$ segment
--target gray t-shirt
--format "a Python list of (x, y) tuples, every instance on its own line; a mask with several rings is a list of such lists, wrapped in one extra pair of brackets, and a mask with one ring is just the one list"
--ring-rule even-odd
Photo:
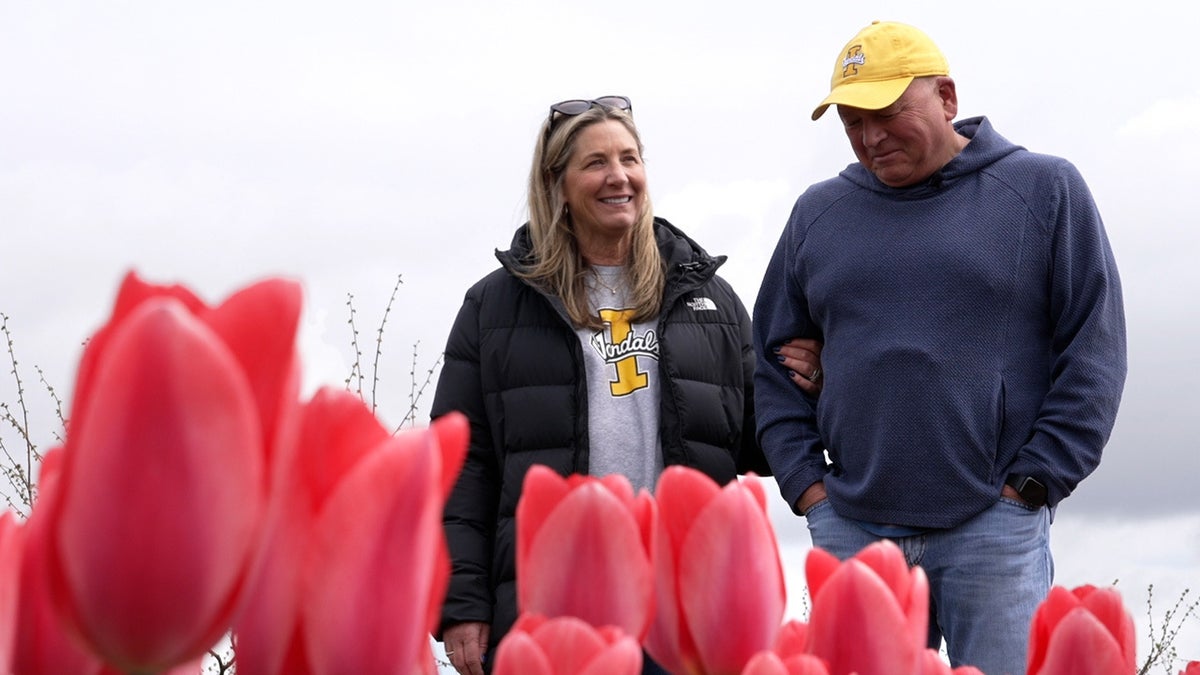
[(621, 474), (629, 479), (635, 490), (642, 488), (652, 491), (663, 468), (659, 429), (660, 378), (658, 364), (659, 348), (655, 322), (631, 323), (627, 290), (623, 267), (593, 266), (594, 277), (589, 278), (589, 296), (591, 307), (606, 324), (602, 330), (580, 329), (576, 331), (582, 343), (588, 383), (588, 417), (590, 452), (589, 473), (594, 476)]

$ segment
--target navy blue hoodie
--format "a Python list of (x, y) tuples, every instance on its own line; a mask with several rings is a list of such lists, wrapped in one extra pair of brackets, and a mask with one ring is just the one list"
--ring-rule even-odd
[[(754, 391), (759, 439), (783, 496), (793, 508), (804, 489), (822, 479), (835, 510), (842, 516), (870, 522), (933, 528), (953, 527), (996, 503), (1007, 474), (1032, 475), (1047, 484), (1051, 507), (1064, 498), (1097, 466), (1115, 420), (1126, 373), (1125, 325), (1119, 276), (1099, 213), (1083, 178), (1067, 160), (1029, 152), (998, 135), (984, 117), (956, 122), (957, 132), (971, 139), (962, 152), (924, 183), (904, 188), (887, 187), (858, 162), (831, 179), (811, 186), (797, 201), (761, 284), (753, 316), (758, 363)], [(792, 336), (823, 339), (824, 388), (818, 400), (805, 396), (786, 376), (771, 349)]]

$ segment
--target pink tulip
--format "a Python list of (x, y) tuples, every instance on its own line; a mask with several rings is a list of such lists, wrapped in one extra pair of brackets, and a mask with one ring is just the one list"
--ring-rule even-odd
[(730, 483), (722, 488), (698, 470), (673, 465), (662, 472), (656, 493), (660, 516), (655, 545), (657, 608), (655, 619), (644, 645), (652, 658), (672, 673), (739, 673), (755, 654), (771, 647), (780, 628), (786, 602), (786, 589), (776, 541), (767, 515), (765, 494), (756, 477)]
[(923, 667), (920, 671), (922, 675), (985, 675), (978, 668), (971, 666), (961, 666), (952, 669), (949, 664), (944, 661), (939, 651), (934, 649), (926, 649), (922, 656)]
[(493, 675), (638, 675), (642, 668), (642, 652), (636, 640), (614, 626), (595, 627), (576, 617), (566, 616), (549, 619), (537, 614), (522, 614), (497, 647)]
[(465, 417), (456, 413), (440, 419), (427, 430), (411, 430), (392, 437), (357, 396), (338, 388), (323, 388), (303, 409), (296, 457), (286, 482), (284, 513), (273, 532), (266, 559), (267, 574), (261, 575), (250, 594), (249, 603), (235, 630), (239, 675), (300, 675), (338, 673), (430, 672), (433, 666), (429, 642), (449, 578), (449, 562), (441, 522), (443, 505), (465, 457), (469, 430)]
[(800, 620), (792, 619), (783, 624), (777, 634), (772, 650), (783, 658), (806, 653), (808, 629), (808, 624)]
[(47, 509), (46, 558), (52, 592), (63, 621), (112, 667), (131, 672), (159, 672), (200, 657), (227, 630), (255, 558), (267, 508), (270, 463), (298, 386), (294, 338), (300, 311), (300, 288), (292, 282), (271, 280), (245, 288), (211, 309), (182, 287), (151, 287), (130, 273), (121, 287), (111, 319), (89, 342), (79, 365), (58, 490), (38, 508)]
[(771, 650), (759, 652), (753, 656), (743, 669), (741, 675), (772, 675), (777, 673), (781, 675), (829, 675), (825, 665), (819, 658), (806, 653), (808, 627), (805, 622), (793, 619), (784, 623), (779, 630)]
[[(14, 640), (9, 658), (13, 675), (57, 675), (63, 673), (78, 675), (98, 675), (104, 665), (99, 658), (86, 649), (60, 620), (52, 599), (46, 558), (47, 510), (41, 506), (50, 501), (57, 487), (63, 452), (61, 448), (52, 448), (43, 457), (39, 472), (38, 498), (27, 522), (12, 532), (18, 554), (15, 568), (16, 580), (11, 588), (15, 591), (13, 614)], [(8, 671), (0, 666), (0, 673), (7, 675)]]
[(819, 548), (810, 551), (806, 563), (806, 575), (813, 603), (809, 624), (809, 652), (825, 660), (832, 675), (898, 675), (921, 672), (927, 630), (929, 593), (926, 576), (919, 566), (909, 569), (899, 548), (891, 541), (883, 540), (865, 548), (852, 558), (842, 562)]
[(785, 658), (773, 651), (763, 651), (753, 656), (739, 675), (830, 675), (822, 660), (816, 657), (808, 654), (798, 654)]
[(13, 646), (16, 638), (18, 597), (20, 586), (19, 576), (24, 547), (24, 536), (15, 513), (6, 510), (0, 514), (0, 675), (10, 675), (11, 669)]
[(1127, 675), (1136, 671), (1136, 636), (1132, 618), (1124, 606), (1119, 592), (1114, 588), (1099, 588), (1086, 584), (1069, 591), (1062, 586), (1054, 586), (1035, 613), (1031, 625), (1027, 673), (1031, 675), (1068, 675), (1076, 673), (1094, 675)]
[(654, 572), (651, 560), (652, 542), (656, 512), (653, 498), (644, 490), (635, 498), (630, 482), (620, 474), (600, 478), (578, 475), (564, 478), (546, 466), (535, 465), (527, 472), (517, 510), (517, 582), (519, 611), (548, 617), (575, 616), (594, 626), (613, 625), (640, 641), (648, 631), (653, 610)]

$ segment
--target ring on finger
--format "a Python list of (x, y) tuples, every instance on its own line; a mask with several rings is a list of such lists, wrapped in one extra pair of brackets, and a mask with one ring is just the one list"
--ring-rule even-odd
[(811, 381), (815, 382), (821, 375), (822, 371), (819, 366), (814, 369), (812, 374), (807, 378)]

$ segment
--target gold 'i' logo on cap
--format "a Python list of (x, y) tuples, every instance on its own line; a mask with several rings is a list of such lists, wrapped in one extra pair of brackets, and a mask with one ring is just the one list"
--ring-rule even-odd
[(861, 45), (854, 45), (847, 50), (846, 56), (842, 61), (842, 74), (844, 78), (858, 74), (858, 67), (864, 65), (865, 61), (865, 55), (863, 54)]

